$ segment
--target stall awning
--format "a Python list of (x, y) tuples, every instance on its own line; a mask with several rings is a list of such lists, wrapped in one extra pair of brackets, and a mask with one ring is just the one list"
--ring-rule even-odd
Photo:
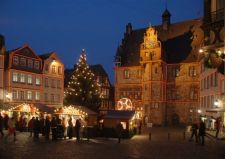
[(53, 113), (55, 108), (56, 107), (51, 107), (44, 104), (39, 104), (41, 103), (37, 104), (34, 104), (37, 109), (39, 109), (40, 112)]
[(109, 110), (104, 117), (106, 119), (110, 119), (108, 118), (113, 119), (126, 119), (128, 120), (133, 118), (135, 114), (135, 111), (120, 110)]

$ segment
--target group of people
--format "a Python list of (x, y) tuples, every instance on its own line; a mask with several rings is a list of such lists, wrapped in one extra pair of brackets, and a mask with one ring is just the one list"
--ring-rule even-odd
[[(0, 133), (2, 137), (6, 136), (5, 137), (6, 140), (10, 135), (14, 135), (14, 140), (16, 140), (16, 130), (23, 131), (27, 131), (30, 133), (30, 137), (34, 137), (34, 139), (38, 139), (40, 134), (46, 138), (48, 140), (50, 136), (50, 131), (52, 135), (52, 140), (57, 140), (57, 138), (64, 138), (69, 137), (70, 140), (73, 136), (76, 136), (78, 142), (80, 138), (81, 119), (76, 119), (75, 123), (70, 116), (68, 120), (65, 118), (60, 119), (59, 117), (53, 117), (50, 119), (49, 115), (44, 118), (34, 117), (33, 117), (27, 122), (28, 121), (23, 119), (25, 118), (17, 118), (13, 115), (10, 119), (7, 114), (3, 117), (4, 116), (0, 115)], [(8, 130), (8, 133), (5, 135), (3, 129)]]
[(205, 143), (206, 128), (205, 124), (203, 120), (201, 120), (199, 124), (196, 122), (193, 123), (191, 127), (191, 132), (192, 130), (191, 136), (189, 140), (190, 141), (194, 140), (193, 139), (194, 136), (195, 138), (196, 143), (198, 143), (202, 145), (206, 144)]
[[(57, 117), (52, 117), (51, 121), (50, 119), (47, 115), (46, 118), (41, 118), (40, 121), (38, 117), (34, 118), (34, 117), (29, 121), (28, 125), (28, 129), (30, 133), (30, 135), (31, 137), (33, 133), (34, 134), (34, 138), (38, 138), (40, 133), (43, 137), (44, 135), (46, 139), (49, 139), (50, 131), (52, 132), (52, 140), (57, 140), (57, 138), (64, 138), (64, 139), (68, 136), (70, 140), (74, 135), (74, 128), (71, 116), (68, 120), (64, 118), (61, 119)], [(80, 140), (80, 137), (81, 119), (76, 119), (75, 130), (77, 140)]]

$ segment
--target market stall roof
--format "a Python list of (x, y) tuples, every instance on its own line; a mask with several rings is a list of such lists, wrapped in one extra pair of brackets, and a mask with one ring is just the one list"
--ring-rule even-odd
[(104, 118), (117, 119), (132, 119), (134, 117), (135, 113), (135, 111), (121, 110), (108, 110)]
[(38, 108), (41, 112), (52, 113), (54, 112), (55, 107), (51, 107), (44, 104), (38, 103), (39, 104), (34, 104), (36, 108)]
[(223, 108), (213, 108), (211, 109), (207, 109), (206, 112), (216, 112), (214, 113), (221, 112), (225, 112), (225, 109)]
[(71, 105), (67, 106), (65, 106), (57, 109), (55, 110), (55, 114), (67, 114), (80, 115), (80, 113), (85, 113), (87, 115), (97, 115), (97, 113), (83, 106)]
[(8, 111), (23, 112), (32, 113), (34, 113), (39, 110), (32, 104), (23, 103), (15, 106), (10, 106), (12, 107), (8, 109)]

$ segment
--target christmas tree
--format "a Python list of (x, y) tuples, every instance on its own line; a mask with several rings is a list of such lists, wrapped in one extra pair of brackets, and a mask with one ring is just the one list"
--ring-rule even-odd
[(73, 73), (68, 83), (68, 85), (65, 91), (65, 104), (69, 104), (80, 105), (85, 106), (95, 111), (98, 111), (99, 106), (100, 108), (101, 97), (99, 89), (99, 85), (96, 81), (94, 75), (91, 71), (87, 62), (85, 50), (83, 49), (78, 62), (75, 66), (74, 69)]

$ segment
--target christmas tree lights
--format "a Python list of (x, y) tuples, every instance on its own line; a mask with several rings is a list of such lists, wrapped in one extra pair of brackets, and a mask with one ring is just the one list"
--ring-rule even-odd
[(97, 111), (100, 106), (101, 99), (101, 95), (99, 89), (99, 85), (96, 81), (94, 75), (91, 71), (87, 63), (87, 60), (85, 50), (82, 50), (82, 52), (78, 61), (79, 61), (76, 65), (76, 67), (71, 77), (65, 92), (65, 104), (69, 104), (80, 105), (85, 106), (95, 111)]

